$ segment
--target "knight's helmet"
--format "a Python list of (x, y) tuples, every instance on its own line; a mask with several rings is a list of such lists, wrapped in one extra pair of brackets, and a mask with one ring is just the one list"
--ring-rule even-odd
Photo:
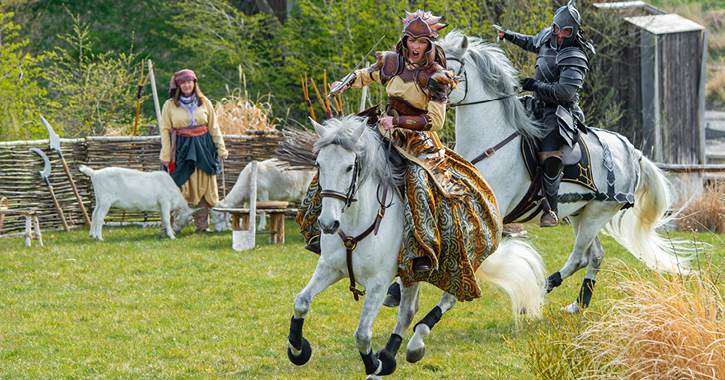
[[(554, 15), (552, 25), (552, 32), (550, 40), (551, 47), (557, 50), (575, 45), (579, 38), (579, 33), (581, 25), (581, 16), (579, 12), (576, 8), (576, 0), (569, 0), (568, 4), (559, 8)], [(562, 37), (562, 41), (559, 45), (557, 41), (558, 37)]]
[(438, 36), (438, 31), (449, 25), (440, 23), (442, 16), (433, 16), (430, 11), (425, 12), (419, 9), (413, 13), (405, 11), (405, 18), (401, 17), (403, 25), (403, 49), (406, 56), (408, 55), (407, 47), (405, 43), (406, 37), (411, 37), (417, 39), (422, 37), (427, 39), (431, 43), (425, 57), (425, 66), (431, 64), (435, 58), (435, 50), (432, 45)]

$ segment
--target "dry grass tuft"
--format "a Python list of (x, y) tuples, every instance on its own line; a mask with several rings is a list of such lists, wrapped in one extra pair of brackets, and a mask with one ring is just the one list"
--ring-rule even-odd
[(721, 287), (717, 283), (717, 276), (694, 275), (687, 277), (671, 277), (648, 270), (649, 278), (632, 269), (625, 267), (618, 271), (622, 279), (615, 290), (624, 296), (620, 299), (609, 299), (612, 308), (598, 316), (600, 320), (590, 321), (585, 331), (580, 334), (574, 344), (580, 350), (588, 351), (595, 364), (583, 378), (590, 379), (616, 378), (628, 380), (659, 379), (725, 379), (725, 322), (722, 317), (725, 309)]
[(269, 99), (270, 95), (261, 96), (256, 102), (249, 101), (247, 92), (237, 88), (226, 97), (217, 102), (215, 109), (219, 125), (223, 135), (245, 135), (247, 130), (262, 131), (274, 131), (278, 129), (275, 120), (272, 116), (271, 103), (262, 101), (266, 98)]
[(703, 193), (688, 203), (681, 213), (682, 217), (676, 220), (676, 229), (683, 231), (708, 231), (720, 234), (725, 233), (725, 181), (717, 181), (707, 186)]
[[(722, 61), (718, 64), (712, 64), (708, 66), (708, 70), (706, 86), (706, 99), (711, 100), (711, 101), (717, 99), (722, 102), (725, 102), (725, 61)], [(723, 42), (724, 48), (725, 52), (725, 42)]]

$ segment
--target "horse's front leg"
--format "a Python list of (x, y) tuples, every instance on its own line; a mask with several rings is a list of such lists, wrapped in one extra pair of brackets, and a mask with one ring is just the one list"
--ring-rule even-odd
[(412, 322), (413, 319), (419, 308), (420, 282), (416, 282), (408, 287), (404, 287), (398, 278), (398, 283), (401, 289), (400, 302), (395, 329), (389, 338), (385, 348), (389, 352), (394, 356), (396, 356), (402, 342), (402, 338)]
[(371, 345), (372, 333), (372, 326), (382, 306), (383, 299), (385, 298), (387, 291), (387, 285), (391, 282), (378, 279), (371, 279), (366, 285), (366, 293), (362, 311), (359, 323), (354, 335), (355, 345), (359, 351), (363, 362), (365, 366), (366, 375), (386, 376), (393, 373), (396, 368), (396, 362), (394, 356), (385, 350), (380, 350), (377, 354), (373, 354)]
[(457, 300), (454, 296), (448, 293), (444, 293), (438, 305), (429, 312), (414, 328), (414, 334), (411, 338), (407, 346), (406, 360), (411, 363), (415, 363), (423, 358), (425, 354), (425, 345), (423, 340), (429, 335), (431, 330), (440, 319), (444, 313), (453, 308)]
[(320, 258), (312, 277), (307, 285), (296, 297), (294, 303), (294, 313), (290, 325), (290, 332), (288, 338), (288, 356), (292, 363), (299, 365), (305, 364), (311, 358), (311, 347), (308, 342), (303, 336), (302, 330), (304, 319), (309, 309), (314, 297), (342, 278), (342, 273), (332, 268), (321, 258)]

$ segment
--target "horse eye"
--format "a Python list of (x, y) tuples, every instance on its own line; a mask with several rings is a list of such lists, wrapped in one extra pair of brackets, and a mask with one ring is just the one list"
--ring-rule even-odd
[(346, 170), (346, 172), (349, 172), (353, 170), (353, 166), (351, 164)]

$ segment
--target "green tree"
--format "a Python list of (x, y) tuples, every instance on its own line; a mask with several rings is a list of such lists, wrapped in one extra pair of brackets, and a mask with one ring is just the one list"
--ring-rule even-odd
[(14, 13), (0, 13), (0, 140), (12, 140), (20, 138), (31, 138), (40, 136), (41, 127), (37, 120), (37, 104), (41, 96), (45, 94), (44, 90), (38, 86), (35, 80), (39, 72), (36, 59), (22, 52), (22, 48), (27, 45), (28, 41), (19, 39), (17, 31), (19, 28), (10, 21)]
[(49, 83), (49, 100), (47, 106), (51, 111), (51, 117), (64, 133), (65, 137), (80, 137), (90, 135), (129, 134), (135, 115), (135, 92), (141, 61), (134, 52), (122, 53), (115, 57), (108, 53), (94, 54), (91, 49), (92, 43), (89, 37), (88, 25), (82, 23), (78, 17), (71, 14), (74, 22), (73, 33), (60, 37), (69, 47), (58, 47), (53, 51), (46, 54), (44, 77)]

